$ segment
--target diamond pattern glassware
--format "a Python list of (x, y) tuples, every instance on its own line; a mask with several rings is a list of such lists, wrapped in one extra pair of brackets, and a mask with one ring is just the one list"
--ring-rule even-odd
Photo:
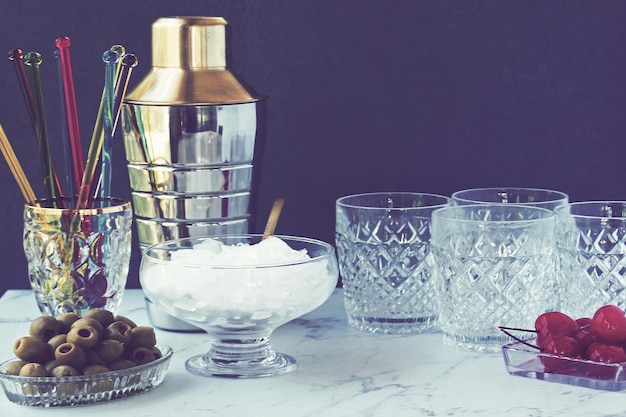
[(444, 196), (421, 193), (371, 193), (348, 196), (338, 199), (336, 206), (336, 243), (344, 292), (344, 303), (350, 325), (357, 330), (375, 333), (388, 333), (392, 334), (413, 333), (435, 328), (437, 321), (437, 303), (433, 277), (432, 257), (430, 251), (430, 215), (433, 210), (448, 204), (450, 200)]
[(502, 345), (511, 339), (497, 328), (498, 325), (531, 329), (537, 316), (546, 311), (558, 309), (557, 282), (555, 275), (556, 255), (554, 213), (546, 209), (507, 204), (453, 206), (435, 211), (432, 217), (432, 240), (433, 252), (438, 271), (439, 319), (445, 343), (465, 350), (498, 352)]
[(560, 273), (559, 275), (563, 312), (574, 317), (591, 317), (598, 308), (607, 304), (614, 304), (626, 310), (626, 201), (587, 201), (571, 203), (556, 210), (557, 228), (557, 246), (559, 250)]
[(451, 196), (452, 203), (456, 205), (478, 204), (489, 203), (499, 203), (516, 204), (544, 208), (552, 210), (569, 202), (569, 196), (565, 193), (560, 191), (547, 189), (522, 187), (488, 187), (486, 188), (477, 188), (461, 190), (454, 192)]
[(54, 316), (69, 312), (82, 313), (92, 308), (104, 308), (115, 313), (121, 302), (127, 278), (131, 253), (132, 221), (132, 211), (130, 202), (114, 199), (94, 200), (93, 207), (76, 211), (59, 207), (71, 207), (70, 200), (39, 200), (37, 205), (26, 205), (24, 212), (23, 248), (28, 262), (29, 280), (39, 308), (42, 313)]

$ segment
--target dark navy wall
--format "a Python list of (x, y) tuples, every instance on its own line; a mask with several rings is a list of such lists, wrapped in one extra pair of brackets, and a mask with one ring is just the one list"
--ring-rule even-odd
[[(221, 15), (230, 22), (230, 67), (258, 91), (268, 96), (267, 142), (263, 159), (257, 231), (262, 232), (264, 221), (276, 196), (287, 199), (277, 232), (334, 241), (334, 201), (339, 196), (355, 192), (411, 190), (447, 194), (466, 187), (506, 185), (555, 188), (569, 193), (572, 200), (599, 199), (626, 199), (625, 168), (626, 152), (626, 1), (547, 1), (291, 0), (164, 0), (87, 2), (83, 0), (3, 0), (0, 30), (0, 52), (16, 48), (43, 53), (42, 72), (50, 136), (59, 135), (61, 118), (53, 52), (56, 37), (69, 35), (83, 140), (86, 153), (104, 80), (101, 52), (119, 42), (141, 60), (132, 77), (131, 89), (150, 68), (150, 24), (159, 17), (175, 15)], [(22, 250), (22, 197), (3, 159), (0, 163), (0, 293), (9, 288), (28, 288), (25, 259)], [(0, 119), (31, 181), (38, 186), (39, 172), (33, 137), (13, 68), (8, 59), (0, 65)], [(118, 135), (113, 156), (116, 167), (113, 190), (120, 197), (130, 197), (122, 144)], [(128, 286), (136, 287), (140, 255), (136, 241)]]

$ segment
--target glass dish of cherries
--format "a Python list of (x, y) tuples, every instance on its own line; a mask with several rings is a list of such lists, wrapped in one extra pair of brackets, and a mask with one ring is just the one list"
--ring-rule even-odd
[[(503, 327), (499, 328), (516, 341), (502, 347), (507, 372), (512, 375), (603, 390), (617, 391), (626, 389), (626, 316), (624, 310), (614, 305), (605, 305), (596, 310), (593, 316), (574, 319), (564, 313), (556, 311), (543, 313), (536, 319), (534, 329), (524, 329)], [(523, 339), (514, 336), (516, 331), (535, 333), (533, 338)]]

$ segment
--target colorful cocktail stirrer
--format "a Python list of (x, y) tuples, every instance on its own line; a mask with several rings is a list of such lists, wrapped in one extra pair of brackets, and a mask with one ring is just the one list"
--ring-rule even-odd
[(66, 179), (68, 192), (67, 196), (71, 198), (75, 196), (76, 190), (76, 181), (74, 177), (72, 150), (71, 142), (69, 136), (67, 119), (66, 106), (63, 84), (63, 73), (60, 60), (60, 54), (58, 49), (54, 51), (54, 56), (57, 63), (59, 93), (60, 99), (62, 136), (65, 159)]
[(106, 198), (110, 196), (112, 171), (111, 173), (112, 136), (113, 135), (115, 87), (116, 65), (121, 58), (116, 51), (108, 50), (103, 53), (102, 59), (105, 64), (105, 85), (103, 93), (104, 100), (103, 111), (104, 128), (103, 129), (103, 140), (101, 154), (101, 182), (99, 190), (99, 197)]
[(50, 152), (45, 114), (39, 69), (42, 62), (42, 58), (40, 54), (36, 52), (30, 52), (24, 56), (24, 60), (31, 89), (35, 122), (37, 133), (36, 133), (40, 156), (46, 198), (55, 200), (57, 195), (57, 182), (52, 163)]
[[(79, 192), (78, 205), (83, 206), (87, 203), (94, 178), (97, 165), (103, 147), (104, 137), (105, 102), (106, 88), (105, 85), (100, 103), (92, 136), (88, 152), (87, 160), (85, 169)], [(113, 45), (108, 51), (118, 54), (118, 58), (114, 80), (114, 87), (115, 85), (114, 96), (119, 83), (121, 67), (123, 64), (122, 57), (119, 57), (119, 53), (124, 51), (124, 47), (120, 45)], [(100, 188), (102, 185), (102, 173), (98, 181), (95, 185), (95, 196), (101, 195)], [(115, 121), (112, 127), (111, 136), (115, 131)], [(112, 105), (115, 107), (115, 97)]]
[(74, 86), (74, 82), (71, 62), (70, 51), (71, 39), (65, 35), (56, 39), (55, 44), (58, 50), (62, 76), (64, 94), (67, 120), (68, 132), (71, 145), (72, 165), (73, 173), (76, 189), (80, 188), (84, 170), (84, 162), (81, 143), (79, 123)]
[[(108, 198), (111, 192), (111, 167), (112, 140), (120, 115), (121, 106), (132, 70), (138, 64), (134, 54), (126, 54), (123, 45), (114, 45), (102, 55), (105, 66), (105, 85), (94, 129), (86, 163), (84, 163), (80, 135), (80, 131), (70, 53), (71, 39), (65, 35), (55, 39), (57, 64), (61, 102), (61, 108), (64, 120), (62, 132), (66, 158), (66, 167), (69, 196), (78, 195), (75, 210), (86, 208), (89, 203), (90, 195), (98, 160), (102, 161), (100, 181), (96, 195)], [(42, 60), (40, 54), (34, 52), (24, 55), (21, 49), (15, 49), (9, 52), (9, 59), (14, 62), (21, 90), (37, 142), (40, 153), (46, 197), (54, 200), (63, 195), (51, 158), (39, 70)]]
[(10, 61), (14, 63), (16, 73), (29, 118), (35, 135), (37, 134), (37, 129), (34, 112), (34, 105), (32, 99), (32, 93), (24, 65), (23, 59), (24, 55), (22, 50), (17, 48), (10, 51), (8, 55)]
[[(33, 101), (33, 94), (24, 63), (24, 55), (21, 49), (16, 48), (10, 51), (8, 55), (10, 61), (13, 61), (20, 88), (34, 135), (39, 149), (41, 140), (40, 137), (40, 133), (42, 130), (39, 125), (40, 121), (36, 120), (35, 112), (36, 114), (35, 105)], [(54, 181), (55, 189), (57, 195), (62, 194), (60, 185), (53, 165), (51, 161), (49, 162), (52, 172), (52, 177)], [(44, 175), (48, 171), (47, 167), (48, 163), (47, 161), (44, 166), (44, 160), (42, 158), (42, 164)], [(38, 67), (36, 69), (38, 73)]]
[[(122, 61), (121, 57), (125, 54), (125, 49), (123, 45), (114, 45), (108, 50), (111, 52), (117, 54), (118, 58), (115, 68), (114, 84), (115, 86), (115, 97), (117, 97), (117, 92), (119, 85), (119, 78), (121, 69)], [(98, 119), (95, 127), (101, 125), (104, 116), (105, 106), (104, 99), (105, 101), (105, 92), (106, 86), (104, 86), (98, 110)], [(101, 185), (102, 181), (102, 175), (101, 173), (97, 180), (99, 181), (95, 184), (95, 188), (92, 184), (94, 199), (100, 196)], [(113, 134), (115, 130), (115, 126), (114, 125), (112, 130)], [(104, 127), (102, 127), (103, 132), (101, 133), (104, 135)], [(115, 98), (114, 100), (114, 106), (115, 104)], [(94, 132), (96, 129), (94, 127)]]
[(115, 118), (113, 126), (113, 130), (115, 131), (121, 112), (121, 106), (125, 97), (130, 78), (133, 70), (138, 64), (138, 60), (135, 54), (129, 53), (123, 56), (121, 60), (122, 64), (122, 71), (120, 72), (116, 90), (115, 111)]

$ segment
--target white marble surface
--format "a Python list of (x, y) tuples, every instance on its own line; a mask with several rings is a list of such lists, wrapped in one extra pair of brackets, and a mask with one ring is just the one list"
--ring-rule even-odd
[[(293, 373), (269, 378), (236, 380), (195, 376), (184, 369), (184, 362), (190, 356), (205, 352), (211, 340), (206, 334), (157, 331), (158, 342), (173, 346), (174, 355), (167, 375), (162, 385), (151, 391), (126, 398), (88, 406), (45, 409), (14, 405), (3, 394), (0, 398), (0, 416), (40, 416), (45, 415), (82, 416), (131, 416), (135, 417), (184, 416), (324, 416), (491, 416), (606, 416), (626, 414), (626, 392), (607, 392), (511, 376), (506, 371), (501, 355), (463, 352), (444, 345), (440, 333), (398, 336), (364, 334), (350, 328), (346, 322), (341, 290), (336, 290), (332, 297), (319, 309), (276, 330), (272, 337), (275, 350), (295, 356), (300, 368)], [(13, 341), (28, 332), (28, 323), (39, 314), (32, 293), (25, 290), (10, 290), (0, 300), (0, 359), (10, 359)], [(125, 295), (120, 313), (128, 316), (140, 324), (149, 324), (141, 290), (128, 290)]]

